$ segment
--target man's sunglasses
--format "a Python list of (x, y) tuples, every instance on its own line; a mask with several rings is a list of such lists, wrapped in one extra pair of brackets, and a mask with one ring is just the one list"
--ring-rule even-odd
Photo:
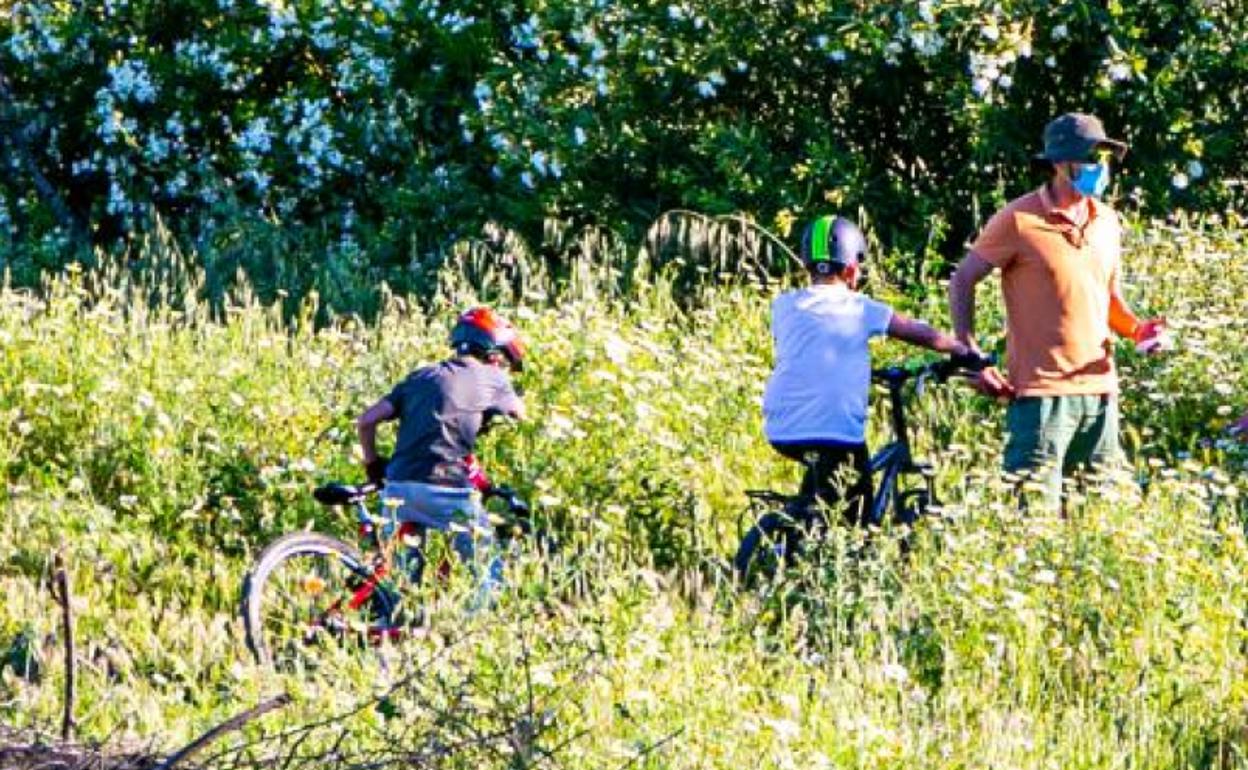
[(1114, 158), (1114, 154), (1111, 149), (1101, 148), (1093, 151), (1084, 164), (1109, 164)]

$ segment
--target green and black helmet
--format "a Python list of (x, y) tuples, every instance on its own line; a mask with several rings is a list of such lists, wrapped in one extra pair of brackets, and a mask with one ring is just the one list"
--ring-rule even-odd
[(852, 264), (857, 264), (866, 258), (867, 241), (860, 229), (852, 222), (840, 216), (827, 215), (815, 219), (804, 231), (801, 248), (801, 257), (809, 272), (819, 275), (836, 275)]

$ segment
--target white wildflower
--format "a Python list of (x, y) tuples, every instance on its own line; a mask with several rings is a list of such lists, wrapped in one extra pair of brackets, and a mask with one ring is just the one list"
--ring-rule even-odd
[(909, 673), (905, 666), (898, 663), (888, 663), (882, 667), (881, 672), (885, 679), (899, 683), (903, 683), (909, 680)]
[(936, 32), (921, 30), (917, 30), (911, 33), (910, 42), (916, 53), (923, 57), (931, 57), (935, 56), (943, 49), (945, 40)]
[(789, 719), (765, 719), (764, 722), (774, 733), (777, 739), (784, 744), (800, 737), (801, 729), (798, 723)]
[(1127, 80), (1131, 77), (1132, 73), (1130, 65), (1124, 62), (1112, 62), (1108, 68), (1108, 74), (1111, 80), (1116, 81), (1123, 81)]
[(250, 123), (241, 135), (237, 136), (234, 140), (235, 145), (244, 152), (263, 153), (269, 152), (271, 148), (273, 135), (268, 126), (268, 120), (264, 117), (258, 117)]
[(127, 60), (115, 65), (110, 64), (108, 68), (111, 90), (120, 99), (131, 99), (140, 103), (151, 103), (156, 100), (157, 90), (145, 63), (141, 61), (131, 61)]
[(546, 154), (542, 151), (538, 150), (532, 153), (530, 157), (530, 163), (534, 169), (538, 173), (544, 176), (548, 174), (548, 166)]

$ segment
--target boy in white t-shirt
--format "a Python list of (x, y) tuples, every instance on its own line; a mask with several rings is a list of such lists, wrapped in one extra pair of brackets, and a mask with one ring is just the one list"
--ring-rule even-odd
[(920, 321), (905, 318), (886, 305), (856, 292), (866, 254), (866, 239), (855, 224), (841, 217), (823, 216), (811, 223), (804, 232), (801, 253), (811, 277), (810, 286), (781, 294), (772, 304), (772, 331), (775, 349), (775, 367), (764, 392), (763, 409), (765, 435), (774, 448), (788, 458), (814, 464), (802, 482), (802, 495), (814, 495), (831, 507), (844, 500), (847, 520), (855, 524), (864, 523), (871, 509), (872, 490), (865, 433), (871, 368), (868, 339), (882, 334), (922, 347), (960, 357), (973, 355), (968, 346)]

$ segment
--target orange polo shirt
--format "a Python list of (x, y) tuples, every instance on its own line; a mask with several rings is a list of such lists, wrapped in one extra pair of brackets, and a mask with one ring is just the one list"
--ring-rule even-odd
[(1094, 395), (1117, 393), (1117, 377), (1112, 357), (1112, 341), (1109, 323), (1110, 292), (1119, 268), (1121, 247), (1121, 225), (1117, 214), (1108, 205), (1089, 199), (1089, 220), (1079, 228), (1057, 209), (1045, 187), (1011, 201), (990, 219), (970, 251), (999, 269), (1007, 316), (1007, 365), (1010, 382), (1021, 396)]

